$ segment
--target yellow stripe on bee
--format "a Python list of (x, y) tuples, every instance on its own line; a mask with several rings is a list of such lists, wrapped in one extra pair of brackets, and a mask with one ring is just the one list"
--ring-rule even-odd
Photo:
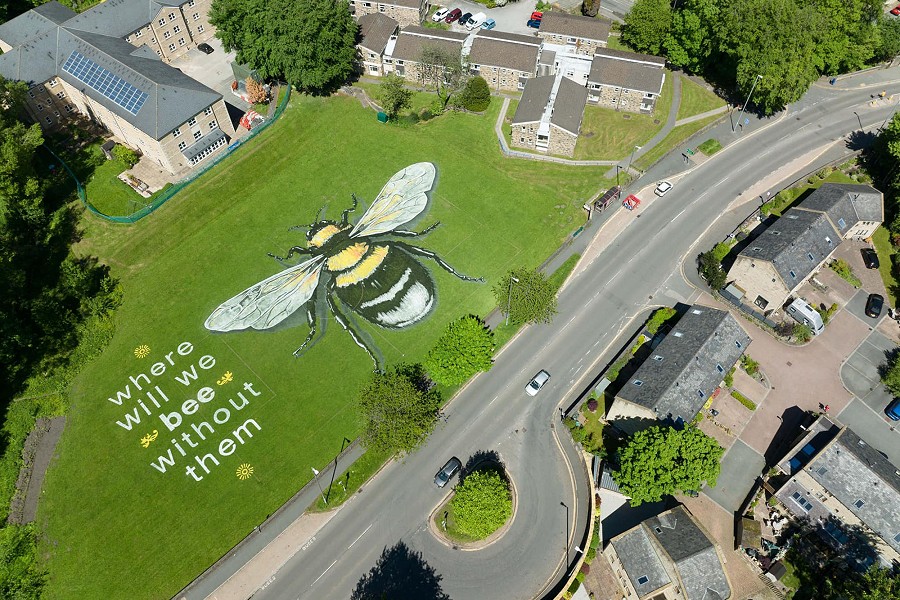
[(346, 270), (356, 265), (363, 257), (369, 248), (368, 244), (363, 242), (359, 242), (344, 249), (338, 253), (328, 258), (326, 264), (328, 269), (335, 272)]
[(376, 246), (371, 253), (350, 270), (337, 275), (335, 279), (337, 287), (346, 287), (361, 282), (369, 276), (381, 265), (388, 253), (388, 246)]
[(333, 236), (341, 230), (335, 225), (330, 224), (324, 227), (315, 234), (309, 241), (309, 246), (317, 247), (321, 247)]

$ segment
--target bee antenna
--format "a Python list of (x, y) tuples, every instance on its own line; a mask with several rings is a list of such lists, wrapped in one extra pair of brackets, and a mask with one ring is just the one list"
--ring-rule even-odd
[(323, 220), (328, 204), (327, 205), (327, 201), (319, 210), (316, 217), (316, 221), (318, 222)]

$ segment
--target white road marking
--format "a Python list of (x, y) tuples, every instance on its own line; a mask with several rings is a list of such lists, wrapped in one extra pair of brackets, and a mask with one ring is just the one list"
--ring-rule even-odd
[(368, 526), (356, 539), (355, 541), (348, 546), (348, 550), (357, 542), (362, 538), (365, 533), (375, 524), (373, 523)]
[(314, 586), (330, 569), (331, 568), (336, 564), (337, 560), (334, 560), (324, 572), (317, 578), (316, 579), (310, 587)]

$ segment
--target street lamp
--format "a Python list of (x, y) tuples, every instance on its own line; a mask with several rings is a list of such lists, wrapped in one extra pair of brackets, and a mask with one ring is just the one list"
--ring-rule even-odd
[(634, 147), (629, 160), (628, 167), (626, 168), (626, 172), (630, 172), (630, 168), (633, 161), (634, 155), (636, 151), (641, 149), (641, 146), (634, 146)]
[(860, 117), (856, 111), (853, 111), (853, 113), (856, 117), (857, 116), (860, 131), (864, 130), (863, 129), (863, 128)]
[(566, 510), (566, 528), (564, 532), (564, 542), (566, 557), (566, 572), (568, 571), (569, 565), (569, 552), (568, 543), (569, 521), (569, 506), (562, 501), (561, 500), (560, 505), (564, 506)]
[(327, 499), (323, 490), (321, 484), (318, 479), (319, 471), (313, 467), (312, 466), (312, 470), (314, 474), (314, 478), (319, 488), (322, 495), (323, 502), (327, 505)]
[(506, 325), (508, 326), (509, 322), (511, 303), (511, 289), (513, 283), (519, 283), (519, 279), (514, 276), (510, 275), (510, 280), (508, 288), (508, 301), (507, 310)]
[(619, 181), (619, 177), (620, 165), (618, 164), (616, 164), (616, 183), (618, 188), (620, 184)]
[[(756, 85), (761, 78), (762, 80), (762, 75), (758, 74), (752, 85), (746, 101), (742, 107), (739, 117), (738, 122), (739, 123), (742, 121), (745, 108), (749, 102)], [(735, 129), (735, 125), (733, 122), (732, 126), (733, 134), (737, 131)]]

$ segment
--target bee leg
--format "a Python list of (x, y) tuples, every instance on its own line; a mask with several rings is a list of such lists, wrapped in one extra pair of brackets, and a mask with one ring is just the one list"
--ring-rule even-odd
[(356, 330), (352, 322), (337, 306), (330, 293), (326, 295), (328, 305), (338, 323), (348, 332), (353, 340), (357, 345), (365, 350), (373, 361), (376, 372), (383, 372), (380, 357), (380, 351), (376, 357), (376, 353), (363, 338), (362, 334)]
[(484, 282), (484, 277), (475, 278), (459, 273), (435, 253), (428, 250), (400, 242), (394, 242), (394, 244), (403, 248), (412, 254), (431, 259), (444, 269), (455, 276), (465, 281)]
[(348, 225), (349, 215), (352, 212), (357, 208), (358, 204), (358, 200), (355, 194), (351, 194), (353, 202), (352, 206), (344, 210), (341, 215), (341, 227), (345, 227)]
[(390, 232), (390, 235), (393, 235), (401, 237), (418, 237), (426, 235), (430, 233), (440, 225), (440, 222), (437, 222), (420, 232), (409, 231), (405, 230), (394, 230)]
[(322, 324), (322, 329), (318, 336), (317, 335), (316, 315), (312, 307), (313, 306), (307, 306), (307, 319), (310, 331), (305, 340), (292, 354), (296, 357), (300, 357), (313, 346), (324, 336), (325, 324)]
[(296, 254), (312, 254), (307, 248), (304, 248), (299, 246), (295, 246), (290, 248), (287, 254), (283, 257), (276, 255), (272, 253), (266, 253), (271, 257), (281, 262), (285, 261), (289, 259)]

